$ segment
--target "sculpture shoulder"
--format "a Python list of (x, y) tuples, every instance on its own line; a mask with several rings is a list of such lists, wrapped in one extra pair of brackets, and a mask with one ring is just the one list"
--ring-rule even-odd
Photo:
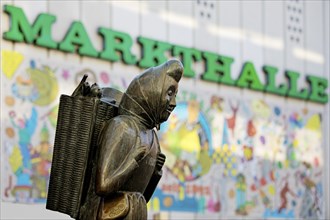
[(138, 133), (138, 129), (136, 123), (131, 117), (123, 115), (120, 115), (113, 118), (106, 122), (102, 130), (101, 135), (101, 139), (105, 137), (110, 138), (109, 136), (116, 137), (116, 138), (120, 137), (124, 137), (127, 139), (135, 139)]

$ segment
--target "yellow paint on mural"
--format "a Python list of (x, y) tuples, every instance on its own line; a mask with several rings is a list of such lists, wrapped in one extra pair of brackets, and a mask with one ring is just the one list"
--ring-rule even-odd
[(293, 147), (295, 148), (299, 146), (299, 142), (298, 139), (294, 139), (293, 142)]
[(150, 200), (147, 204), (147, 210), (150, 210), (151, 206)]
[(181, 138), (180, 142), (179, 140), (179, 145), (181, 149), (185, 151), (190, 153), (195, 152), (199, 152), (201, 147), (200, 144), (198, 133), (198, 127), (196, 127), (191, 130), (185, 129), (187, 128), (182, 128), (178, 131)]
[(153, 199), (153, 210), (156, 212), (160, 211), (160, 203), (159, 198), (155, 197), (157, 198)]
[(321, 129), (321, 123), (320, 116), (317, 114), (315, 114), (309, 118), (305, 126), (305, 128), (312, 130), (317, 130), (317, 131)]
[(274, 185), (269, 185), (268, 187), (268, 191), (270, 195), (274, 196), (275, 194), (275, 189)]
[(23, 162), (22, 158), (23, 159), (22, 155), (18, 146), (15, 146), (13, 149), (13, 151), (10, 156), (9, 158), (9, 162), (11, 167), (14, 173), (15, 172), (19, 169), (19, 168), (23, 166)]
[(223, 146), (223, 150), (225, 153), (228, 152), (229, 148), (227, 144), (224, 144)]
[(251, 104), (251, 109), (255, 115), (259, 116), (257, 117), (261, 117), (268, 118), (270, 116), (271, 112), (271, 110), (267, 103), (266, 103), (262, 100), (253, 100)]
[(24, 58), (24, 57), (22, 54), (15, 51), (13, 51), (3, 50), (2, 52), (1, 50), (2, 59), (2, 63), (1, 67), (2, 71), (7, 78), (11, 79), (14, 74), (22, 62)]
[(234, 145), (231, 146), (231, 151), (234, 153), (238, 152), (237, 151), (237, 147)]
[(183, 201), (185, 197), (185, 191), (184, 187), (180, 186), (179, 189), (179, 200)]
[(48, 105), (55, 100), (58, 94), (58, 83), (54, 73), (48, 66), (44, 66), (43, 69), (39, 69), (31, 68), (27, 69), (28, 74), (29, 74), (32, 81), (36, 88), (37, 88), (39, 96), (38, 97), (33, 103), (40, 106), (44, 106)]

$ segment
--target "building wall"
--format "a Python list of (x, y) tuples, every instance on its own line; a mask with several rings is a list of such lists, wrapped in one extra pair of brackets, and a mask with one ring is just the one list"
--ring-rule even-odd
[[(193, 63), (192, 68), (196, 73), (196, 77), (182, 79), (178, 96), (178, 107), (172, 119), (160, 129), (160, 142), (168, 156), (165, 173), (153, 198), (148, 206), (150, 218), (192, 219), (221, 218), (291, 218), (308, 217), (329, 218), (329, 129), (329, 103), (322, 104), (204, 81), (200, 77), (205, 71), (205, 62), (201, 60)], [(9, 31), (10, 19), (3, 9), (5, 4), (22, 8), (31, 24), (41, 12), (57, 16), (52, 28), (52, 36), (56, 42), (62, 41), (73, 20), (82, 22), (96, 50), (102, 51), (102, 39), (97, 33), (97, 27), (106, 27), (129, 34), (133, 40), (132, 53), (141, 58), (141, 47), (135, 40), (140, 36), (234, 58), (231, 68), (231, 77), (238, 78), (245, 62), (252, 62), (261, 82), (267, 83), (261, 67), (268, 65), (278, 68), (276, 84), (287, 83), (283, 73), (288, 69), (300, 73), (298, 88), (306, 88), (305, 75), (313, 75), (329, 79), (330, 66), (329, 19), (330, 6), (328, 1), (126, 1), (13, 1), (1, 1), (1, 33)], [(25, 43), (15, 43), (1, 38), (1, 45), (1, 198), (1, 219), (22, 219), (69, 218), (65, 215), (44, 210), (45, 193), (55, 128), (58, 99), (59, 95), (72, 93), (82, 74), (88, 73), (90, 82), (95, 81), (102, 86), (112, 86), (124, 91), (131, 79), (143, 69), (121, 62), (109, 62), (99, 59), (48, 49)], [(198, 112), (197, 123), (190, 123), (187, 116), (194, 111)], [(171, 132), (171, 124), (181, 136), (181, 141), (176, 142), (175, 132)], [(201, 135), (207, 140), (208, 149), (202, 144)], [(305, 213), (312, 205), (320, 209)], [(32, 189), (28, 195), (22, 186)], [(179, 153), (172, 148), (177, 146), (181, 149)]]

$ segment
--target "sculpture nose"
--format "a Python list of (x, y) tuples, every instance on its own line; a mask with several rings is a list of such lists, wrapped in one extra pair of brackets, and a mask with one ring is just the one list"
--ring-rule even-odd
[(174, 109), (176, 106), (176, 100), (174, 96), (170, 99), (169, 106)]

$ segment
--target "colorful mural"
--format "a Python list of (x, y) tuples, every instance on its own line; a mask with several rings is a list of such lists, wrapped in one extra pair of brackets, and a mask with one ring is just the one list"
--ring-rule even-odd
[[(268, 104), (265, 100), (236, 100), (215, 96), (199, 98), (198, 94), (194, 99), (182, 99), (168, 121), (161, 128), (161, 144), (167, 156), (166, 169), (150, 206), (151, 210), (164, 212), (181, 211), (211, 215), (238, 217), (243, 216), (270, 218), (321, 218), (323, 214), (322, 181), (323, 170), (322, 135), (322, 116), (316, 112), (311, 112), (307, 109), (301, 109), (287, 110), (280, 106)], [(209, 101), (209, 105), (204, 104)]]
[[(269, 103), (265, 100), (243, 100), (226, 97), (196, 93), (184, 83), (178, 95), (177, 107), (167, 122), (162, 125), (159, 134), (161, 146), (167, 157), (163, 176), (148, 206), (152, 213), (173, 213), (177, 212), (196, 213), (206, 216), (215, 215), (224, 217), (295, 218), (320, 218), (324, 215), (323, 178), (324, 165), (322, 139), (322, 114), (306, 109), (288, 109), (284, 106)], [(106, 70), (91, 69), (80, 66), (73, 67), (28, 57), (13, 51), (2, 51), (3, 60), (2, 71), (2, 117), (1, 152), (3, 160), (2, 165), (2, 197), (4, 201), (27, 203), (45, 202), (47, 191), (58, 107), (59, 94), (71, 94), (83, 74), (88, 74), (90, 83), (94, 81), (103, 86), (110, 86), (123, 91), (130, 79), (126, 76), (113, 74)]]
[(96, 82), (102, 86), (109, 86), (123, 90), (121, 79), (115, 76), (110, 80), (109, 72), (93, 70), (81, 67), (73, 67), (28, 57), (16, 51), (2, 51), (3, 61), (1, 82), (2, 94), (2, 115), (1, 122), (3, 127), (1, 137), (1, 152), (3, 160), (1, 174), (2, 172), (2, 199), (5, 201), (25, 203), (37, 203), (46, 201), (47, 192), (52, 156), (53, 147), (58, 109), (58, 102), (60, 94), (71, 94), (83, 75), (89, 74), (88, 82)]

